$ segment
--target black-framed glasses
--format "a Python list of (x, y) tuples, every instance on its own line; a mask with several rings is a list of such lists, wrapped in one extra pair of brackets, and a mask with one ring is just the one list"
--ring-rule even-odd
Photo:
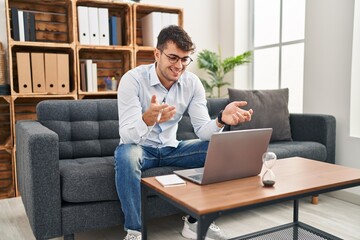
[(182, 57), (182, 58), (174, 54), (167, 55), (165, 52), (159, 49), (161, 52), (162, 53), (166, 56), (171, 64), (176, 64), (180, 59), (182, 64), (182, 65), (187, 66), (193, 61), (189, 56)]

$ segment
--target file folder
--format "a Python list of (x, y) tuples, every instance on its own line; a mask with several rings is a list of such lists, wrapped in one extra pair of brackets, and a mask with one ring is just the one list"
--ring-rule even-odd
[(30, 58), (30, 54), (27, 52), (17, 52), (16, 55), (17, 63), (18, 83), (19, 89), (19, 93), (32, 93), (31, 71)]
[(109, 44), (109, 18), (108, 9), (106, 8), (98, 8), (99, 29), (99, 45), (104, 45), (108, 46)]
[(92, 7), (88, 7), (89, 26), (90, 38), (90, 45), (99, 45), (99, 40), (100, 42), (99, 35), (99, 23), (98, 12), (98, 8)]
[(69, 93), (70, 89), (69, 87), (70, 81), (69, 61), (69, 54), (57, 54), (57, 73), (58, 89), (58, 93), (61, 94), (65, 94)]
[(53, 53), (45, 53), (45, 72), (46, 92), (49, 93), (54, 93), (54, 94), (58, 93), (58, 89), (57, 70), (57, 54)]
[(32, 76), (33, 92), (36, 93), (44, 93), (46, 92), (45, 79), (45, 72), (44, 57), (44, 53), (31, 53), (31, 62)]
[(83, 6), (79, 6), (77, 7), (78, 15), (78, 20), (79, 34), (79, 40), (80, 44), (87, 45), (91, 44), (90, 43), (89, 30), (89, 24), (88, 7)]

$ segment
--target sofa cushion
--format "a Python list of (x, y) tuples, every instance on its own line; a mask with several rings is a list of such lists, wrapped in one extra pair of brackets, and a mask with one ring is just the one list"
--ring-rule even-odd
[(281, 141), (283, 142), (278, 142), (270, 143), (268, 149), (268, 151), (274, 152), (277, 156), (278, 159), (299, 156), (297, 157), (302, 157), (315, 160), (326, 161), (327, 155), (326, 151), (327, 151), (325, 146), (324, 145), (317, 142), (301, 141)]
[(96, 157), (88, 158), (66, 159), (59, 161), (62, 199), (65, 201), (70, 202), (86, 202), (112, 200), (118, 200), (115, 185), (115, 181), (114, 158), (112, 157)]
[(39, 122), (59, 135), (59, 155), (60, 159), (82, 158), (91, 157), (97, 157), (113, 155), (114, 150), (119, 143), (119, 134), (117, 104), (116, 99), (102, 99), (100, 100), (83, 100), (79, 101), (73, 100), (48, 100), (40, 102), (37, 106), (37, 116)]
[(291, 140), (291, 132), (289, 119), (288, 102), (288, 89), (260, 90), (243, 90), (228, 88), (230, 101), (247, 101), (248, 105), (242, 108), (247, 109), (253, 109), (254, 113), (250, 122), (242, 123), (236, 126), (231, 126), (229, 130), (239, 130), (257, 128), (273, 128), (273, 132), (271, 138), (271, 142)]
[[(115, 184), (115, 180), (114, 159), (112, 155), (108, 157), (78, 158), (79, 159), (66, 159), (59, 161), (61, 185), (62, 201), (71, 202), (75, 203), (80, 202), (109, 201), (107, 200), (118, 200)], [(168, 174), (172, 173), (175, 170), (182, 169), (178, 167), (159, 167), (149, 169), (143, 172), (142, 176), (145, 177)]]

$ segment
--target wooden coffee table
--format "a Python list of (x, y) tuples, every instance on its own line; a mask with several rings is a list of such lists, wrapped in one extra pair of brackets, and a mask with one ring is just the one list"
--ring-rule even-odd
[(198, 235), (197, 239), (205, 239), (206, 233), (208, 228), (213, 221), (220, 216), (231, 213), (291, 200), (294, 200), (293, 222), (281, 226), (242, 236), (234, 239), (248, 239), (256, 237), (256, 239), (262, 239), (261, 236), (271, 236), (271, 239), (277, 239), (276, 234), (290, 234), (289, 239), (298, 239), (299, 236), (306, 236), (306, 239), (341, 239), (299, 221), (298, 216), (299, 204), (298, 200), (301, 198), (352, 187), (360, 185), (360, 169), (356, 169), (303, 158), (296, 157), (278, 160), (276, 164), (272, 169), (276, 176), (276, 184), (272, 187), (263, 187), (260, 176), (246, 178), (201, 186), (188, 181), (186, 186), (172, 187), (163, 187), (156, 181), (154, 177), (144, 178), (141, 180), (142, 192), (142, 221), (143, 227), (142, 229), (143, 239), (147, 240), (146, 214), (147, 210), (146, 197), (151, 189), (151, 195), (155, 193), (181, 210), (197, 219), (198, 219)]

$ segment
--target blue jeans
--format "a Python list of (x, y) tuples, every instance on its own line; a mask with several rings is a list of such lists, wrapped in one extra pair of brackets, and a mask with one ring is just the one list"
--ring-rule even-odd
[(125, 216), (125, 221), (124, 226), (125, 230), (131, 229), (132, 230), (141, 231), (141, 190), (140, 186), (141, 172), (150, 168), (166, 166), (176, 166), (186, 168), (194, 168), (203, 166), (205, 160), (209, 142), (197, 140), (188, 140), (180, 142), (177, 148), (171, 147), (155, 148), (142, 146), (134, 144), (122, 144), (117, 147), (115, 151), (115, 181), (118, 195), (122, 206), (122, 210)]

